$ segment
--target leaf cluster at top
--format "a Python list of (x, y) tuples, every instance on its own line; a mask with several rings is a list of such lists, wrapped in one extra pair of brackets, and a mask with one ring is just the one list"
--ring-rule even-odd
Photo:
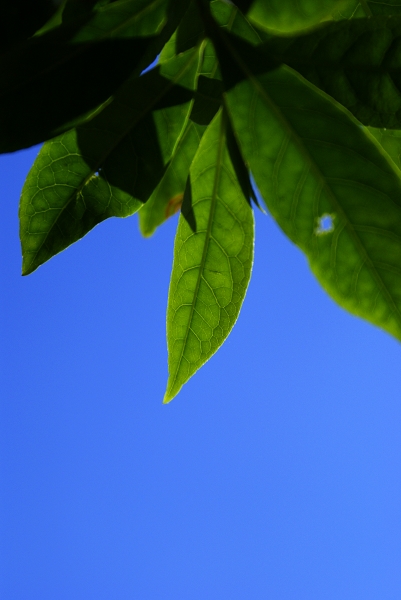
[(22, 189), (19, 215), (24, 274), (30, 273), (107, 218), (138, 215), (141, 232), (148, 237), (172, 214), (179, 212), (167, 312), (168, 378), (165, 402), (170, 401), (193, 374), (224, 342), (238, 317), (251, 275), (254, 247), (253, 207), (259, 204), (251, 182), (253, 177), (264, 205), (288, 237), (303, 250), (318, 281), (340, 305), (401, 339), (401, 0), (236, 0), (63, 0), (55, 10), (53, 1), (39, 0), (33, 16), (28, 0), (17, 0), (1, 10), (4, 30), (0, 47), (0, 152), (9, 152), (44, 142)]

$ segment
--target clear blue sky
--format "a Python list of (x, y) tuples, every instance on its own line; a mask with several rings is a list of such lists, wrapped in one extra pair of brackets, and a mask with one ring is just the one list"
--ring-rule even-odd
[(37, 150), (0, 157), (2, 193), (1, 246), (1, 374), (0, 599), (11, 600), (399, 600), (401, 596), (401, 345), (388, 335), (339, 309), (314, 280), (301, 253), (287, 241), (269, 217), (257, 214), (256, 259), (250, 288), (239, 319), (227, 343), (168, 406), (162, 405), (166, 376), (165, 312), (174, 236), (175, 218), (148, 241), (140, 237), (136, 218), (109, 221), (28, 277), (21, 278), (17, 212), (19, 192)]

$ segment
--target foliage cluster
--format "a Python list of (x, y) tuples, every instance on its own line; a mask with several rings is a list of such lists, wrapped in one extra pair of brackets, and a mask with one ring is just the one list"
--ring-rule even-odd
[[(401, 338), (401, 0), (142, 0), (64, 0), (56, 11), (48, 0), (38, 0), (34, 19), (26, 1), (18, 0), (4, 10), (6, 32), (0, 46), (0, 152), (10, 152), (45, 141), (25, 182), (20, 203), (20, 229), (24, 274), (30, 273), (107, 218), (138, 214), (141, 232), (148, 237), (172, 214), (180, 209), (167, 310), (167, 330), (169, 373), (165, 402), (170, 401), (226, 339), (238, 316), (251, 275), (254, 241), (253, 207), (259, 204), (251, 181), (255, 182), (266, 207), (288, 237), (303, 250), (318, 281), (340, 305)], [(158, 58), (156, 67), (146, 70)]]

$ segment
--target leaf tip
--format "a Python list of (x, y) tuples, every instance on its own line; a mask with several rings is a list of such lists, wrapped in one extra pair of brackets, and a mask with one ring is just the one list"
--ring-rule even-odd
[(32, 263), (31, 261), (23, 260), (22, 267), (21, 275), (24, 276), (26, 276), (32, 273), (36, 268)]
[(171, 393), (171, 391), (169, 387), (168, 386), (163, 399), (163, 404), (169, 404), (173, 399), (176, 395), (176, 393)]
[(183, 385), (175, 385), (175, 383), (169, 378), (163, 400), (163, 404), (167, 404), (171, 402), (177, 395), (181, 389)]
[(148, 239), (152, 237), (153, 233), (146, 230), (140, 229), (140, 232), (143, 238)]
[(155, 230), (155, 228), (150, 227), (148, 221), (145, 219), (139, 218), (139, 230), (143, 238), (151, 238)]

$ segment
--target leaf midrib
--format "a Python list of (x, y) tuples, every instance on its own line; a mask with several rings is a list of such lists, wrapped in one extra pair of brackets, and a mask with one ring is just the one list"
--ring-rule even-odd
[[(363, 260), (369, 265), (371, 274), (376, 281), (378, 287), (387, 298), (390, 304), (393, 308), (393, 313), (396, 313), (399, 324), (401, 327), (401, 311), (397, 306), (391, 294), (377, 270), (362, 241), (358, 235), (351, 221), (332, 190), (328, 182), (328, 178), (324, 176), (320, 169), (302, 142), (302, 140), (289, 123), (285, 128), (294, 141), (304, 157), (306, 162), (310, 163), (311, 171), (315, 172), (315, 177), (322, 182), (324, 188), (327, 192), (336, 210), (345, 222), (345, 228), (353, 241)], [(264, 97), (272, 110), (279, 117), (282, 124), (288, 123), (284, 116), (271, 98), (264, 92)], [(265, 92), (264, 88), (258, 85), (258, 89)]]
[(177, 380), (178, 374), (182, 361), (186, 347), (195, 308), (198, 298), (198, 294), (206, 261), (211, 235), (218, 193), (218, 188), (220, 181), (224, 151), (225, 133), (225, 113), (220, 109), (218, 114), (221, 120), (218, 147), (217, 152), (216, 167), (211, 200), (211, 205), (206, 232), (206, 238), (199, 267), (199, 271), (194, 292), (193, 300), (191, 304), (189, 320), (182, 346), (179, 359), (175, 371), (174, 377), (167, 391), (173, 390)]
[(317, 179), (323, 182), (323, 186), (327, 191), (335, 207), (342, 216), (346, 224), (345, 226), (352, 240), (359, 251), (361, 256), (370, 266), (370, 270), (377, 285), (393, 308), (393, 314), (396, 314), (398, 323), (401, 327), (401, 311), (397, 306), (390, 292), (376, 269), (365, 248), (361, 240), (354, 229), (352, 224), (327, 182), (326, 179), (302, 142), (302, 140), (278, 107), (253, 75), (244, 61), (240, 57), (227, 39), (223, 38), (228, 49), (247, 78), (254, 88), (266, 101), (272, 111), (281, 123), (283, 127), (294, 140), (299, 149), (311, 166), (311, 170), (314, 172)]
[(70, 198), (60, 210), (48, 233), (44, 238), (41, 244), (35, 253), (31, 255), (32, 257), (31, 266), (35, 261), (38, 254), (42, 248), (51, 232), (57, 224), (62, 215), (82, 191), (85, 186), (99, 169), (103, 163), (108, 157), (128, 134), (138, 123), (145, 115), (149, 113), (152, 109), (161, 99), (170, 88), (177, 83), (190, 67), (198, 55), (198, 48), (195, 48), (187, 63), (185, 65), (161, 92), (153, 98), (152, 102), (148, 104), (140, 114), (136, 116), (136, 120), (130, 122), (129, 126), (126, 128), (116, 140), (112, 147), (109, 146), (107, 151), (105, 151), (101, 158), (97, 161), (79, 187), (74, 189), (74, 192)]

